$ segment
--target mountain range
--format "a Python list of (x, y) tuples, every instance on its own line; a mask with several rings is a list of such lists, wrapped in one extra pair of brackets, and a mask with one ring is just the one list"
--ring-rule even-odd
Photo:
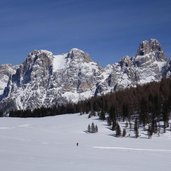
[(114, 64), (110, 64), (105, 67), (100, 66), (99, 64), (91, 59), (90, 55), (80, 49), (74, 48), (68, 52), (60, 55), (55, 55), (51, 52), (46, 50), (35, 50), (29, 53), (27, 57), (23, 63), (17, 66), (7, 65), (9, 64), (0, 65), (0, 111), (7, 112), (13, 110), (20, 110), (33, 109), (42, 107), (49, 107), (62, 104), (69, 102), (76, 102), (95, 96), (117, 91), (129, 87), (136, 87), (137, 84), (143, 84), (155, 81), (159, 81), (164, 77), (169, 77), (171, 74), (171, 64), (169, 59), (167, 59), (158, 40), (154, 39), (152, 39), (141, 42), (138, 48), (135, 56), (131, 57), (127, 56), (123, 57), (120, 61)]

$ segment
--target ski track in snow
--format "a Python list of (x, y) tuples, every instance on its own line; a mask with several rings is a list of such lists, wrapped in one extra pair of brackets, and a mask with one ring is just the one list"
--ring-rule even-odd
[(0, 127), (0, 131), (2, 128), (2, 130), (9, 129), (11, 128), (9, 127)]
[(17, 127), (26, 128), (30, 126), (31, 125), (27, 124), (22, 124)]
[(97, 149), (110, 150), (118, 150), (133, 151), (137, 151), (152, 152), (164, 152), (171, 153), (171, 150), (165, 149), (150, 149), (136, 148), (122, 147), (109, 147), (105, 146), (107, 147), (103, 146), (94, 146), (93, 148)]

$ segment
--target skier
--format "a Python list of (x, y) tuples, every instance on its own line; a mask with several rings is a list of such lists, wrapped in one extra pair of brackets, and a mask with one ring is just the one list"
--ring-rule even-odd
[(80, 144), (77, 142), (76, 145), (77, 146)]

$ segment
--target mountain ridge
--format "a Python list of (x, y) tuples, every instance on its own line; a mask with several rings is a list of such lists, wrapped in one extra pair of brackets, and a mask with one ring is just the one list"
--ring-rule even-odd
[(67, 53), (60, 55), (55, 55), (51, 52), (46, 50), (35, 50), (30, 53), (29, 54), (24, 62), (16, 69), (16, 73), (12, 73), (0, 99), (0, 110), (6, 111), (32, 109), (43, 107), (49, 107), (54, 105), (58, 105), (69, 102), (77, 102), (89, 98), (93, 96), (105, 94), (129, 87), (134, 87), (138, 84), (142, 84), (154, 81), (160, 81), (164, 77), (169, 77), (171, 69), (169, 60), (166, 57), (158, 40), (154, 39), (150, 39), (149, 41), (143, 41), (139, 46), (136, 54), (134, 57), (124, 56), (119, 62), (114, 64), (110, 64), (105, 67), (100, 66), (100, 65), (92, 60), (89, 54), (79, 49), (75, 48), (72, 49)]

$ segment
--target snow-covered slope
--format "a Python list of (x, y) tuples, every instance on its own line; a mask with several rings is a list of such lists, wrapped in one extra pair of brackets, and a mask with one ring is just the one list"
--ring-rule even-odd
[(14, 74), (9, 80), (8, 84), (4, 91), (4, 94), (1, 96), (0, 109), (5, 111), (23, 109), (34, 109), (43, 106), (47, 107), (55, 105), (59, 105), (70, 101), (75, 102), (97, 95), (101, 95), (113, 91), (115, 91), (129, 87), (154, 81), (158, 81), (165, 76), (170, 76), (171, 66), (168, 60), (167, 60), (159, 42), (153, 38), (148, 41), (143, 41), (140, 45), (135, 56), (133, 57), (125, 56), (117, 63), (110, 65), (108, 65), (104, 68), (93, 61), (87, 53), (79, 49), (75, 48), (72, 49), (67, 53), (59, 55), (54, 55), (53, 53), (46, 50), (36, 50), (30, 53)]
[[(99, 121), (96, 117), (88, 119), (88, 115), (83, 115), (76, 114), (72, 115), (65, 115), (52, 117), (38, 118), (37, 119), (31, 118), (24, 119), (18, 118), (0, 118), (0, 140), (1, 144), (0, 157), (0, 162), (1, 170), (8, 171), (58, 171), (66, 171), (70, 170), (77, 171), (105, 171), (103, 170), (112, 171), (154, 171), (170, 171), (171, 165), (170, 158), (171, 160), (171, 133), (169, 132), (158, 137), (153, 137), (152, 139), (142, 138), (131, 138), (127, 137), (123, 138), (117, 138), (113, 136), (113, 132), (106, 127), (106, 122)], [(89, 124), (93, 122), (98, 125), (98, 133), (94, 134), (88, 134), (84, 132)], [(76, 145), (77, 141), (79, 144), (78, 148)]]
[(16, 69), (16, 67), (8, 64), (3, 64), (5, 65), (0, 65), (0, 95), (4, 93), (3, 92), (4, 89), (7, 85), (8, 81), (12, 74), (13, 75), (15, 73)]
[(42, 106), (48, 107), (53, 105), (57, 105), (71, 101), (76, 102), (83, 99), (93, 96), (96, 88), (96, 84), (100, 81), (101, 77), (102, 68), (96, 63), (92, 61), (88, 54), (87, 54), (81, 50), (74, 48), (67, 53), (62, 55), (53, 55), (51, 52), (43, 50), (36, 50), (30, 53), (24, 62), (20, 66), (10, 80), (8, 85), (5, 89), (2, 98), (1, 107), (2, 107), (8, 110), (23, 109), (31, 109), (38, 108)]
[(107, 65), (107, 66), (102, 74), (104, 76), (100, 83), (99, 83), (97, 91), (102, 94), (105, 93), (112, 91), (115, 91), (129, 87), (134, 87), (138, 84), (142, 84), (161, 80), (161, 78), (170, 76), (170, 66), (169, 62), (165, 56), (160, 44), (157, 40), (153, 39), (148, 40), (150, 41), (144, 41), (140, 44), (136, 55), (133, 57), (126, 56), (122, 58), (119, 62), (111, 65)]

